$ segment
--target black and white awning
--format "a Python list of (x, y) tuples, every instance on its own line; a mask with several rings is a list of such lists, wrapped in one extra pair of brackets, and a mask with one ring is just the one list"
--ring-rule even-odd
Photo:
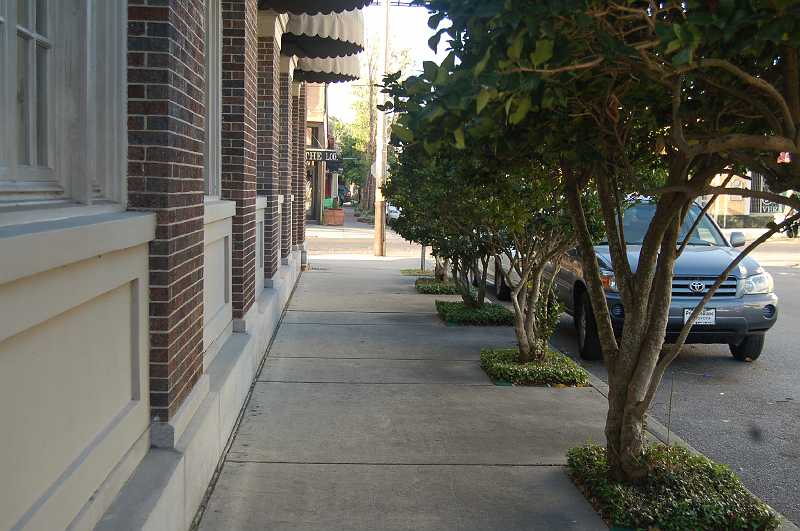
[(282, 38), (282, 54), (288, 56), (296, 55), (300, 58), (326, 58), (343, 57), (360, 53), (364, 50), (364, 21), (363, 12), (359, 9), (355, 9), (338, 13), (310, 15), (306, 14), (290, 15), (285, 32)]
[(309, 15), (338, 13), (344, 11), (363, 8), (370, 4), (372, 0), (259, 0), (259, 9), (269, 9), (280, 13), (303, 14)]
[(294, 79), (298, 81), (302, 81), (314, 83), (331, 83), (353, 81), (360, 78), (360, 61), (358, 55), (350, 55), (350, 56), (331, 58), (300, 58), (294, 73)]

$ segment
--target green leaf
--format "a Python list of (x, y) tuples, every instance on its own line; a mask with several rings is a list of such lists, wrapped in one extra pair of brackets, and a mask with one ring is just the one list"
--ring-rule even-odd
[(672, 62), (673, 66), (678, 66), (686, 64), (691, 63), (693, 55), (692, 49), (687, 47), (682, 50), (673, 57)]
[(444, 18), (444, 14), (439, 13), (439, 14), (432, 15), (428, 20), (428, 27), (435, 30), (437, 28)]
[(404, 142), (412, 142), (414, 139), (414, 135), (412, 131), (404, 126), (396, 123), (392, 127), (392, 135), (400, 140)]
[(438, 46), (440, 42), (442, 34), (448, 30), (445, 28), (437, 31), (433, 36), (429, 38), (428, 43), (429, 48), (435, 52), (438, 50)]
[(678, 39), (677, 39), (670, 41), (665, 50), (666, 55), (667, 54), (671, 54), (675, 52), (682, 47), (682, 42)]
[(451, 75), (452, 69), (453, 71), (455, 61), (455, 57), (454, 52), (450, 52), (445, 58), (442, 62), (442, 64), (438, 67), (438, 71), (434, 80), (434, 84), (438, 85), (442, 85), (446, 84)]
[(518, 100), (516, 108), (514, 112), (510, 116), (508, 121), (512, 124), (518, 124), (523, 121), (529, 112), (531, 108), (532, 103), (531, 98), (528, 94), (521, 99)]
[(507, 51), (508, 57), (517, 62), (521, 56), (524, 44), (524, 38), (527, 31), (525, 27), (515, 35), (515, 36), (512, 42)]
[(445, 110), (443, 107), (437, 106), (430, 113), (425, 116), (425, 121), (432, 122), (443, 116), (445, 114)]
[(429, 81), (433, 81), (436, 77), (439, 67), (435, 62), (431, 61), (423, 61), (423, 75), (425, 79)]
[(490, 46), (486, 51), (482, 59), (478, 62), (474, 68), (473, 73), (476, 77), (480, 75), (486, 68), (490, 59), (491, 59), (492, 47)]
[(457, 149), (466, 149), (465, 136), (463, 128), (464, 127), (460, 127), (454, 131), (454, 136)]
[(549, 39), (542, 39), (536, 41), (536, 49), (531, 56), (531, 60), (535, 67), (545, 63), (551, 59), (553, 55), (554, 42)]
[(505, 106), (505, 110), (506, 116), (509, 116), (514, 99), (512, 95), (506, 102)]
[(489, 102), (493, 95), (493, 91), (489, 89), (483, 89), (479, 94), (476, 101), (476, 111), (479, 115)]

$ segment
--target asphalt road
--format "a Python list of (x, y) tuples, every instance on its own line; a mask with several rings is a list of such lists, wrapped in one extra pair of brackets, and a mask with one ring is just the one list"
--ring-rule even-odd
[[(693, 446), (716, 461), (729, 465), (741, 476), (747, 487), (795, 523), (800, 523), (800, 329), (800, 240), (787, 240), (767, 243), (753, 256), (773, 274), (780, 303), (780, 317), (767, 337), (764, 353), (753, 363), (740, 363), (732, 358), (726, 345), (689, 345), (668, 370), (651, 411), (654, 416)], [(572, 319), (565, 315), (553, 340), (556, 346), (577, 358), (577, 343)], [(592, 373), (605, 380), (606, 372), (602, 362), (582, 362)]]

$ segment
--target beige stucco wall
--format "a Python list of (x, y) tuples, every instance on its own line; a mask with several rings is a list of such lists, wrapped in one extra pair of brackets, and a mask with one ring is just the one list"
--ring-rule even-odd
[[(0, 529), (35, 529), (48, 530), (91, 527), (103, 508), (91, 510), (92, 498), (148, 430), (148, 244), (154, 233), (154, 219), (151, 215), (125, 214), (101, 217), (103, 222), (66, 227), (60, 222), (45, 224), (37, 230), (6, 230), (0, 237), (0, 267), (6, 276), (0, 282), (0, 440)], [(21, 269), (26, 253), (31, 267)]]

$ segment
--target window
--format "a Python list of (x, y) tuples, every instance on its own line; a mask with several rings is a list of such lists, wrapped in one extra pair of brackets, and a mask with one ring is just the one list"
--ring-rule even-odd
[(125, 54), (126, 0), (91, 2), (83, 0), (0, 0), (0, 218), (0, 224), (6, 224), (9, 218), (4, 213), (20, 211), (20, 207), (38, 207), (58, 203), (88, 204), (111, 200), (122, 203), (125, 171)]
[(0, 6), (0, 51), (0, 67), (2, 71), (2, 120), (5, 125), (0, 146), (0, 169), (4, 188), (20, 188), (22, 181), (42, 191), (56, 189), (50, 163), (48, 118), (50, 89), (49, 85), (52, 44), (50, 36), (49, 2), (45, 0), (3, 0)]
[(220, 194), (222, 166), (221, 159), (221, 129), (222, 107), (221, 97), (222, 87), (222, 76), (221, 72), (222, 54), (221, 42), (222, 26), (221, 21), (222, 17), (220, 0), (207, 0), (206, 22), (205, 97), (205, 129), (206, 134), (205, 157), (205, 191), (208, 196), (218, 198)]

